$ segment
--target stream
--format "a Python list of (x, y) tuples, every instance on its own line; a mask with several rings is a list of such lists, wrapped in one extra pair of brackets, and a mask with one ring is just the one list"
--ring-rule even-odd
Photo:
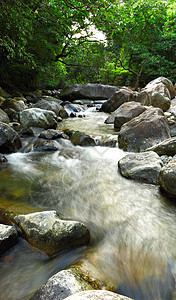
[[(176, 206), (174, 201), (161, 194), (159, 187), (155, 185), (142, 183), (124, 178), (118, 172), (118, 161), (126, 154), (117, 147), (113, 148), (96, 146), (92, 147), (85, 147), (73, 146), (70, 141), (64, 141), (62, 150), (45, 153), (38, 152), (22, 153), (18, 152), (7, 156), (9, 164), (7, 168), (0, 170), (0, 207), (8, 209), (17, 213), (29, 213), (33, 211), (49, 210), (53, 209), (57, 211), (61, 218), (81, 221), (89, 228), (91, 236), (90, 246), (64, 252), (50, 258), (44, 253), (31, 246), (21, 238), (19, 243), (0, 257), (0, 300), (8, 300), (29, 299), (36, 290), (53, 274), (75, 263), (80, 261), (101, 280), (106, 281), (114, 286), (117, 292), (138, 300), (176, 300), (175, 286), (176, 274)], [(67, 119), (58, 124), (58, 129), (67, 128), (81, 130), (96, 137), (117, 136), (112, 125), (103, 124), (107, 115), (91, 108), (85, 112), (86, 118)]]

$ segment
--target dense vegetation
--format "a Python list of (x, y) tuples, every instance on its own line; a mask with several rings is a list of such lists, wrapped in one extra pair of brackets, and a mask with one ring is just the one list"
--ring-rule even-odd
[[(34, 0), (0, 0), (0, 85), (5, 88), (11, 89), (15, 86), (22, 89), (33, 89), (38, 87), (61, 86), (73, 83), (98, 82), (116, 85), (130, 85), (136, 88), (143, 85), (148, 81), (159, 76), (165, 76), (174, 81), (174, 75), (176, 71), (176, 5), (175, 0), (110, 0)], [(90, 30), (90, 25), (94, 26), (105, 34), (106, 41), (97, 41)]]

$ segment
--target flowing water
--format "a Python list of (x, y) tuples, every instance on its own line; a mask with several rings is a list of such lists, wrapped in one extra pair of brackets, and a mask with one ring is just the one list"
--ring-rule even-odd
[[(59, 254), (53, 258), (49, 258), (43, 253), (32, 247), (24, 240), (3, 255), (0, 261), (0, 300), (6, 300), (29, 299), (36, 289), (53, 274), (60, 270), (65, 268), (74, 263), (80, 261), (92, 272), (96, 272), (100, 279), (112, 284), (117, 292), (139, 300), (171, 300), (176, 299), (175, 287), (176, 271), (176, 207), (173, 200), (167, 199), (160, 191), (158, 186), (137, 182), (123, 178), (118, 171), (118, 160), (126, 154), (117, 148), (95, 146), (85, 148), (73, 145), (67, 140), (62, 149), (52, 153), (17, 153), (8, 155), (9, 167), (0, 171), (0, 206), (16, 212), (22, 212), (26, 213), (39, 210), (55, 209), (62, 218), (82, 221), (89, 228), (91, 235), (91, 242), (89, 246)], [(105, 114), (88, 111), (87, 117), (83, 119), (68, 119), (59, 124), (60, 127), (78, 129), (95, 136), (116, 135), (111, 126), (104, 124)]]

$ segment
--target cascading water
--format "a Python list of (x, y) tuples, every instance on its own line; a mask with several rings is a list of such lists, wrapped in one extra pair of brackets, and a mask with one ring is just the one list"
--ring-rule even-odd
[[(117, 164), (119, 159), (126, 154), (117, 148), (101, 147), (75, 147), (68, 141), (63, 145), (61, 150), (51, 153), (42, 153), (32, 152), (27, 154), (21, 153), (12, 154), (8, 156), (9, 168), (0, 172), (1, 180), (1, 206), (7, 202), (7, 207), (18, 210), (19, 203), (31, 206), (35, 209), (55, 209), (64, 218), (78, 220), (86, 224), (91, 234), (91, 242), (89, 247), (66, 252), (49, 259), (46, 255), (28, 245), (25, 241), (21, 240), (19, 244), (2, 256), (0, 264), (0, 300), (29, 299), (32, 294), (51, 275), (75, 262), (80, 260), (101, 275), (101, 279), (113, 284), (118, 292), (138, 300), (169, 300), (176, 299), (175, 288), (176, 264), (176, 206), (161, 194), (158, 186), (141, 183), (125, 179), (119, 174)], [(104, 114), (94, 113), (94, 118), (89, 110), (89, 118), (81, 119), (67, 119), (61, 126), (69, 128), (78, 129), (95, 136), (114, 133), (111, 125), (103, 125)], [(97, 123), (95, 116), (99, 118)]]

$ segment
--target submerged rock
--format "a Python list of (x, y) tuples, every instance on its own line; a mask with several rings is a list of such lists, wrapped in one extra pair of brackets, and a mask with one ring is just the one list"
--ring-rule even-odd
[(88, 244), (90, 239), (90, 235), (88, 230), (85, 225), (79, 222), (62, 220), (57, 215), (56, 211), (46, 211), (44, 212), (33, 213), (26, 215), (20, 215), (15, 217), (15, 221), (22, 231), (25, 237), (29, 243), (45, 252), (49, 255), (53, 255), (61, 251), (72, 248), (77, 247), (83, 246)]
[(151, 151), (149, 152), (145, 152), (133, 154), (129, 154), (122, 158), (118, 163), (119, 169), (121, 173), (124, 177), (128, 177), (134, 179), (154, 184), (158, 184), (158, 176), (162, 166), (162, 162), (160, 158), (155, 152)]
[(122, 295), (120, 295), (116, 293), (108, 291), (100, 290), (94, 290), (90, 291), (85, 291), (77, 293), (66, 298), (64, 299), (71, 300), (105, 300), (128, 300), (132, 299)]
[(150, 107), (145, 111), (137, 117), (134, 118), (122, 126), (120, 131), (118, 137), (119, 148), (121, 148), (126, 151), (131, 151), (138, 152), (142, 151), (159, 143), (166, 139), (170, 138), (170, 132), (169, 127), (167, 121), (161, 109), (157, 108)]
[(14, 226), (12, 226), (0, 224), (0, 254), (1, 254), (12, 247), (16, 244), (18, 243), (18, 235), (17, 231)]
[(159, 183), (162, 188), (168, 193), (174, 196), (176, 196), (176, 160), (170, 162), (165, 166), (162, 168), (159, 174)]
[(38, 127), (46, 129), (53, 128), (55, 129), (57, 125), (57, 117), (55, 113), (53, 111), (41, 109), (39, 108), (29, 108), (31, 109), (26, 109), (21, 112), (20, 115), (20, 121), (24, 129), (25, 128), (34, 127)]
[(69, 101), (81, 99), (89, 99), (98, 100), (100, 99), (105, 100), (111, 97), (119, 88), (114, 86), (105, 85), (99, 84), (95, 84), (89, 83), (87, 84), (82, 84), (84, 85), (76, 84), (75, 84), (64, 89), (62, 91), (60, 95), (60, 98), (64, 100), (69, 100)]
[(10, 153), (18, 151), (22, 146), (21, 140), (16, 132), (8, 125), (4, 123), (0, 122), (0, 152), (4, 154), (5, 153)]
[(93, 289), (90, 284), (86, 282), (76, 270), (72, 268), (69, 268), (71, 269), (61, 271), (56, 274), (53, 276), (44, 284), (42, 286), (34, 295), (31, 299), (32, 300), (46, 300), (50, 299), (55, 300), (61, 300), (80, 291)]

